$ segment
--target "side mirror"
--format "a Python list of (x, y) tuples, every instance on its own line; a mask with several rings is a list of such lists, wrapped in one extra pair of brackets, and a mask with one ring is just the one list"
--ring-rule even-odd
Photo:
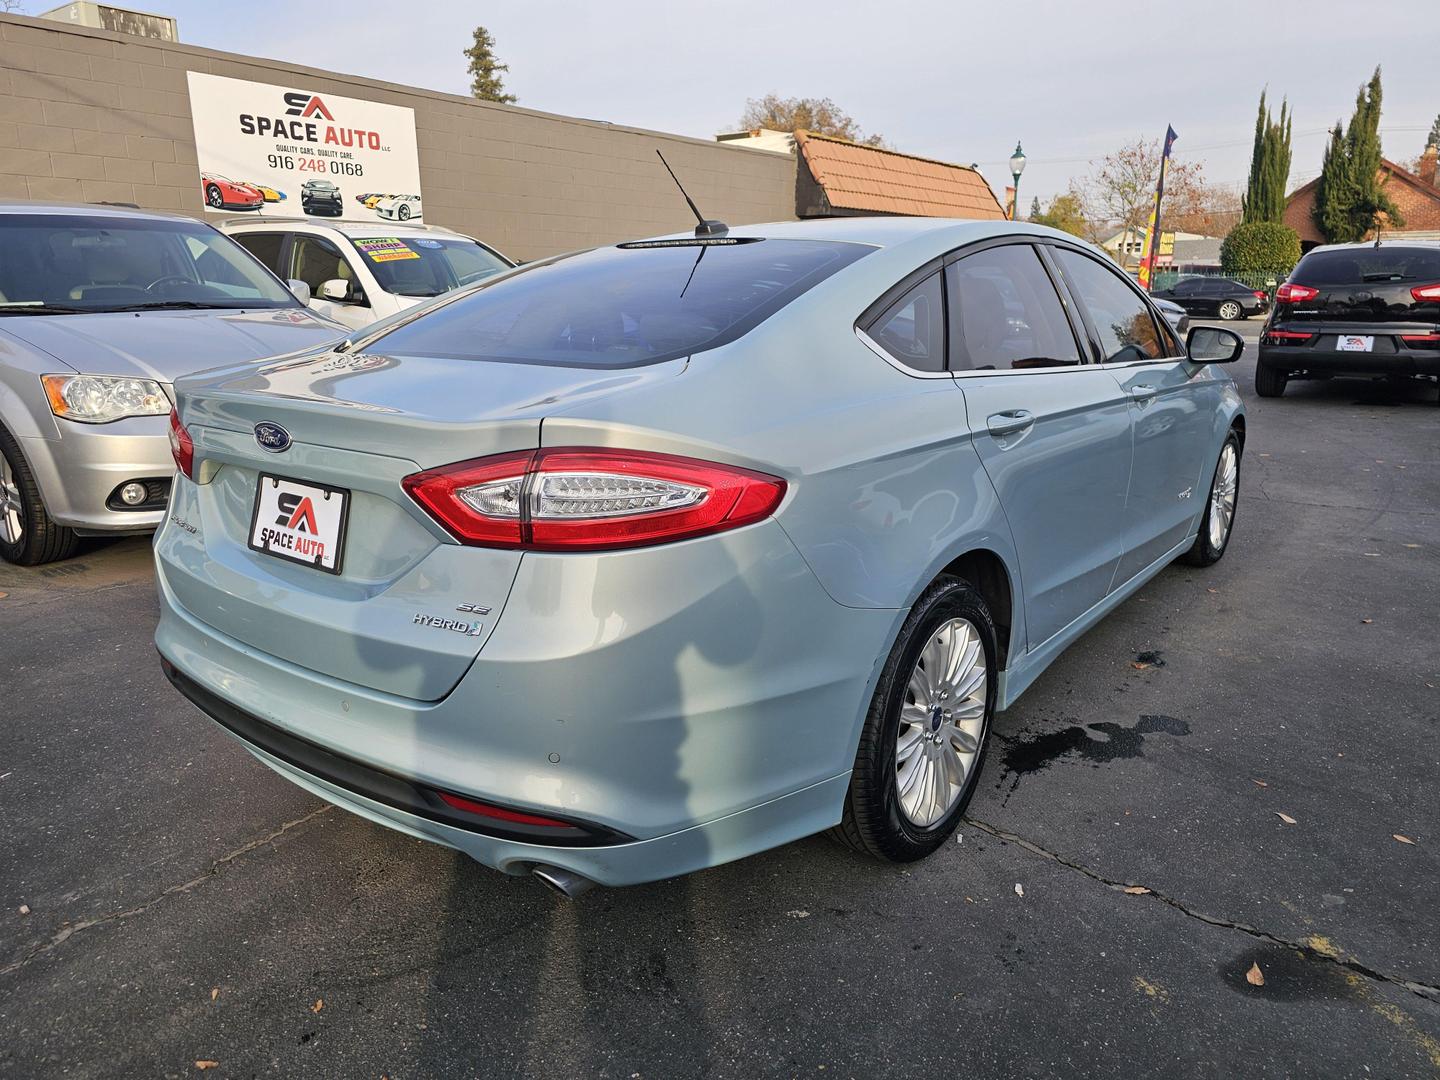
[(319, 297), (326, 300), (341, 302), (345, 302), (351, 299), (350, 292), (350, 284), (346, 279), (337, 278), (324, 281), (319, 288)]
[(1190, 360), (1195, 363), (1228, 363), (1238, 360), (1244, 349), (1244, 341), (1238, 334), (1230, 330), (1211, 326), (1198, 326), (1190, 329), (1187, 336), (1186, 345)]
[(291, 278), (287, 282), (287, 286), (292, 293), (301, 304), (308, 305), (312, 297), (311, 291), (309, 286), (305, 281)]

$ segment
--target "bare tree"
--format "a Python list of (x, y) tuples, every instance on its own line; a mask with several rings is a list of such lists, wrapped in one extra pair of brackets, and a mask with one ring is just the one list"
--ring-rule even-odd
[(758, 99), (749, 99), (740, 119), (740, 127), (747, 130), (761, 128), (790, 132), (802, 130), (843, 139), (869, 146), (884, 147), (886, 143), (882, 136), (875, 134), (866, 135), (855, 121), (828, 98), (782, 98), (772, 93)]
[(12, 13), (23, 14), (23, 0), (0, 0), (0, 13)]
[[(1094, 240), (1101, 238), (1094, 234), (1121, 229), (1135, 236), (1143, 236), (1153, 204), (1163, 150), (1161, 140), (1136, 139), (1093, 163), (1090, 176), (1073, 186), (1082, 197)], [(1161, 230), (1194, 232), (1222, 236), (1239, 219), (1240, 199), (1234, 192), (1207, 183), (1201, 162), (1171, 159), (1167, 172)]]

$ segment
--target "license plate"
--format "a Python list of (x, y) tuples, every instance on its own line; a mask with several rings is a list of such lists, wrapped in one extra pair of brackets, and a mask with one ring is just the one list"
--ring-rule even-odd
[(340, 573), (342, 548), (346, 528), (350, 493), (345, 490), (261, 473), (258, 481), (249, 544), (253, 550), (334, 574)]
[(1337, 339), (1337, 351), (1365, 352), (1373, 352), (1374, 336), (1342, 335)]

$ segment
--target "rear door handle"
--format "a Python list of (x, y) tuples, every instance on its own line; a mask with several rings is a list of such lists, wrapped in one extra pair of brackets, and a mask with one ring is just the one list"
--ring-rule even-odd
[(1130, 387), (1128, 391), (1133, 398), (1137, 400), (1147, 400), (1155, 397), (1159, 392), (1155, 386), (1141, 384)]
[(1035, 421), (1034, 417), (1029, 411), (1016, 409), (1005, 411), (990, 415), (987, 419), (988, 432), (993, 436), (1002, 437), (1017, 434), (1025, 431), (1032, 427)]

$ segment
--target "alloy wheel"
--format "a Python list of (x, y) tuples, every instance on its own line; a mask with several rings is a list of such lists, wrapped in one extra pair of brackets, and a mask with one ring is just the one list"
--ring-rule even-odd
[(1222, 450), (1212, 488), (1208, 530), (1210, 547), (1217, 552), (1222, 550), (1228, 538), (1235, 510), (1238, 482), (1238, 458), (1233, 442), (1227, 442)]
[(24, 535), (23, 505), (17, 480), (8, 457), (0, 452), (0, 540), (11, 545), (18, 545), (23, 541)]
[(911, 824), (924, 828), (942, 821), (963, 793), (971, 771), (976, 767), (985, 723), (988, 674), (986, 652), (976, 627), (966, 618), (950, 619), (935, 630), (920, 653), (910, 677), (900, 715), (895, 758), (897, 792), (902, 813)]
[(1232, 320), (1238, 318), (1240, 314), (1240, 308), (1237, 302), (1231, 301), (1226, 301), (1220, 305), (1218, 314), (1221, 319), (1226, 320)]

